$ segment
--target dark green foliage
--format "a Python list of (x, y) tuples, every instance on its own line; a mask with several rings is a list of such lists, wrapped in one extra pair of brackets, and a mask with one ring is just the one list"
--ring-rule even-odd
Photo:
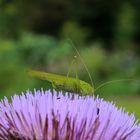
[(26, 65), (39, 67), (46, 66), (47, 66), (48, 62), (53, 61), (60, 60), (64, 56), (69, 53), (70, 53), (71, 48), (67, 46), (68, 45), (64, 43), (66, 42), (61, 42), (54, 38), (49, 36), (41, 35), (37, 35), (29, 33), (23, 33), (16, 44), (16, 48), (20, 58)]
[(4, 4), (4, 2), (1, 2), (0, 7), (0, 38), (16, 38), (18, 36), (19, 24), (18, 13), (16, 5), (13, 1), (13, 3), (6, 2), (6, 0)]
[[(78, 1), (72, 0), (57, 0), (59, 1), (51, 0), (21, 0), (17, 1), (15, 0), (7, 1), (1, 0), (0, 19), (0, 34), (4, 35), (7, 37), (12, 36), (17, 36), (20, 31), (25, 29), (36, 33), (53, 35), (59, 37), (62, 28), (66, 26), (67, 21), (71, 21), (79, 25), (83, 28), (88, 29), (88, 38), (85, 38), (89, 41), (96, 40), (100, 40), (106, 45), (102, 46), (108, 49), (120, 47), (127, 46), (127, 44), (135, 43), (134, 40), (139, 43), (138, 39), (139, 35), (139, 22), (140, 24), (139, 17), (139, 4), (138, 0), (134, 1), (123, 1), (113, 0), (115, 1), (108, 0), (105, 2), (102, 0), (76, 0)], [(116, 42), (115, 46), (112, 41)]]

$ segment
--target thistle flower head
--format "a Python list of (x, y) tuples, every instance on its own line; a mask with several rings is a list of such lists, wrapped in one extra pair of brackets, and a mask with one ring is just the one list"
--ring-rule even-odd
[(0, 102), (0, 140), (140, 140), (140, 127), (135, 120), (135, 116), (132, 114), (125, 113), (123, 109), (117, 109), (113, 103), (104, 101), (103, 99), (91, 97), (89, 96), (83, 97), (66, 93), (63, 96), (62, 92), (57, 93), (56, 91), (50, 92), (52, 91), (46, 91), (40, 90), (42, 91), (34, 91), (34, 95), (30, 90), (25, 95), (24, 93), (20, 96), (16, 95), (11, 98), (11, 102), (6, 98)]

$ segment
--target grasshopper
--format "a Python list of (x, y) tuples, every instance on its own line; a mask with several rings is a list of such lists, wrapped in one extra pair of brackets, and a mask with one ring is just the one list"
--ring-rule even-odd
[[(87, 67), (78, 50), (77, 50), (72, 42), (73, 41), (70, 41), (71, 45), (78, 55), (82, 63), (83, 63), (86, 70), (89, 76), (91, 83), (91, 85), (88, 83), (76, 77), (77, 78), (69, 77), (69, 74), (70, 70), (67, 75), (67, 76), (60, 75), (51, 73), (43, 72), (35, 70), (28, 70), (27, 72), (30, 76), (34, 77), (51, 82), (53, 87), (58, 90), (64, 90), (62, 91), (77, 93), (81, 95), (93, 95), (94, 91), (93, 82), (90, 74)], [(73, 60), (71, 65), (73, 65), (73, 64), (75, 60)]]
[(35, 70), (28, 70), (27, 72), (30, 76), (38, 78), (42, 80), (46, 80), (52, 83), (53, 87), (56, 89), (57, 89), (69, 92), (77, 93), (83, 95), (93, 95), (94, 91), (94, 88), (88, 83), (82, 80), (71, 77), (62, 76), (62, 75), (55, 74), (44, 72), (39, 71)]

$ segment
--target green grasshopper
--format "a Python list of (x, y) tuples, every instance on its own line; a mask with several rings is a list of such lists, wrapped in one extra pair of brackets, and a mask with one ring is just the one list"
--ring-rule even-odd
[[(53, 88), (56, 88), (54, 89), (70, 92), (77, 93), (81, 95), (92, 95), (94, 94), (94, 90), (93, 83), (91, 76), (86, 65), (79, 52), (74, 46), (74, 45), (71, 40), (70, 43), (72, 44), (70, 45), (74, 48), (77, 53), (87, 72), (89, 76), (91, 83), (91, 85), (88, 83), (76, 77), (77, 78), (69, 77), (70, 68), (67, 74), (67, 76), (64, 76), (51, 73), (44, 72), (33, 70), (28, 70), (27, 72), (30, 76), (38, 78), (44, 80), (46, 80), (52, 83)], [(71, 64), (72, 66), (74, 62), (76, 58), (76, 57), (75, 57)]]
[(28, 70), (27, 73), (31, 76), (44, 80), (46, 80), (52, 83), (53, 87), (56, 89), (62, 90), (64, 91), (71, 92), (75, 93), (75, 92), (81, 95), (93, 95), (94, 91), (94, 89), (90, 84), (86, 82), (75, 78), (69, 77), (64, 76), (50, 73), (38, 71), (36, 70)]

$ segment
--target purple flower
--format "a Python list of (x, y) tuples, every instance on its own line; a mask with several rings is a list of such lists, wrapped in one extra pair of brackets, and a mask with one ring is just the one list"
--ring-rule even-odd
[(40, 90), (42, 91), (34, 91), (34, 96), (31, 91), (27, 91), (26, 96), (24, 93), (20, 96), (16, 95), (12, 97), (10, 102), (6, 97), (0, 103), (0, 140), (140, 140), (140, 127), (135, 120), (135, 116), (132, 114), (125, 113), (123, 109), (117, 109), (113, 103), (104, 101), (103, 99), (96, 98), (88, 96), (84, 97), (79, 96), (66, 93), (63, 96), (62, 92), (57, 93), (56, 91), (50, 92), (52, 91), (46, 91)]

